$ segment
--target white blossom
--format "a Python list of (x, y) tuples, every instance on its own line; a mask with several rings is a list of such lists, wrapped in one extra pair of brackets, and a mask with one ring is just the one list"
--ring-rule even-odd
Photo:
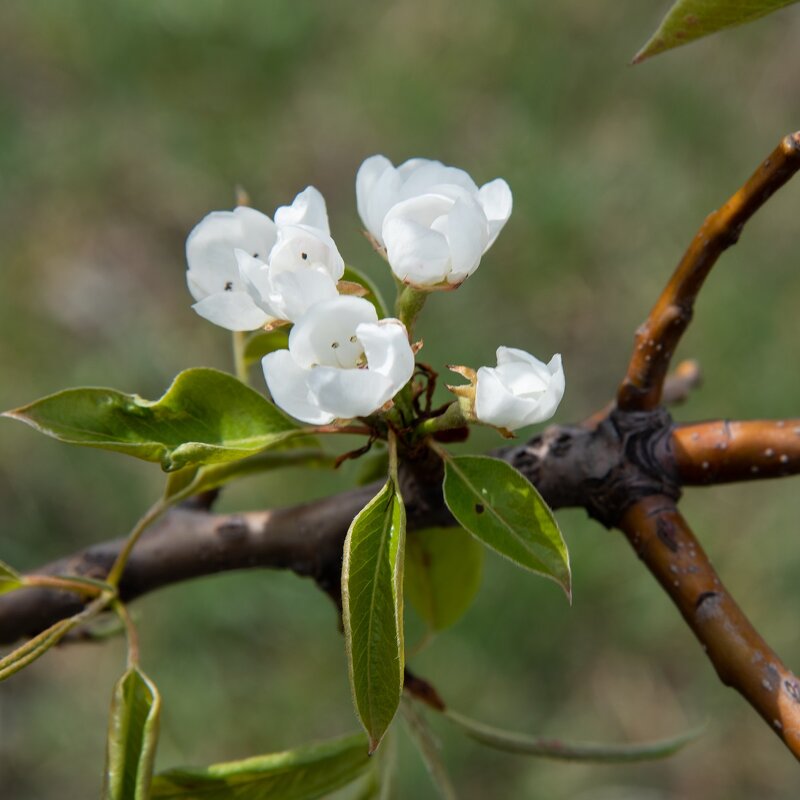
[(292, 416), (311, 424), (326, 424), (336, 419), (369, 415), (380, 409), (411, 379), (414, 368), (414, 358), (405, 326), (397, 319), (379, 320), (374, 306), (364, 299), (352, 296), (339, 296), (314, 305), (294, 325), (289, 335), (288, 348), (270, 353), (262, 361), (267, 385), (275, 403)]
[(196, 302), (193, 307), (196, 312), (217, 325), (236, 331), (254, 330), (276, 320), (296, 320), (314, 303), (337, 296), (336, 284), (344, 273), (344, 263), (331, 237), (324, 199), (315, 187), (307, 187), (291, 204), (277, 209), (274, 222), (261, 212), (245, 207), (209, 213), (190, 233), (186, 247), (188, 267), (187, 282)]
[(395, 275), (406, 283), (424, 288), (439, 284), (458, 285), (477, 269), (482, 256), (491, 245), (509, 218), (512, 208), (512, 195), (507, 183), (498, 178), (479, 188), (465, 171), (434, 161), (419, 158), (408, 160), (396, 168), (385, 156), (375, 155), (365, 160), (357, 173), (356, 188), (358, 210), (364, 225), (380, 246), (385, 247), (388, 260)]
[(477, 371), (474, 412), (478, 420), (491, 425), (512, 430), (547, 420), (553, 416), (563, 396), (565, 388), (565, 378), (560, 354), (555, 354), (547, 365), (525, 351), (501, 346), (497, 350), (497, 368), (482, 367)]

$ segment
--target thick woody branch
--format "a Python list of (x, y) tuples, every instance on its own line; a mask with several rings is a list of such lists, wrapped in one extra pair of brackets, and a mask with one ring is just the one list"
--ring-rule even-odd
[(653, 496), (632, 506), (621, 520), (620, 527), (639, 556), (670, 597), (700, 642), (723, 683), (737, 690), (762, 717), (800, 761), (800, 683), (760, 636), (724, 587), (704, 551), (670, 498)]
[(678, 426), (673, 431), (673, 453), (681, 483), (685, 485), (706, 485), (780, 477), (800, 474), (800, 418), (775, 421), (733, 421), (721, 420)]
[(664, 380), (673, 354), (682, 335), (691, 321), (695, 300), (706, 278), (721, 254), (737, 241), (744, 225), (762, 205), (800, 169), (800, 131), (786, 137), (744, 185), (719, 209), (708, 216), (678, 265), (672, 277), (645, 321), (636, 332), (634, 351), (625, 377), (618, 391), (617, 406), (624, 410), (649, 410), (659, 405)]

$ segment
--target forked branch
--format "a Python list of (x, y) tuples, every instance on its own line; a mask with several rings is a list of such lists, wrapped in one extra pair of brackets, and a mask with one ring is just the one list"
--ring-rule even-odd
[(617, 404), (620, 409), (632, 411), (653, 409), (660, 403), (664, 380), (673, 354), (692, 317), (695, 300), (707, 276), (723, 251), (736, 243), (745, 224), (762, 205), (800, 169), (800, 131), (784, 138), (745, 184), (719, 209), (708, 216), (680, 261), (671, 279), (635, 336), (635, 346), (626, 375), (618, 390)]

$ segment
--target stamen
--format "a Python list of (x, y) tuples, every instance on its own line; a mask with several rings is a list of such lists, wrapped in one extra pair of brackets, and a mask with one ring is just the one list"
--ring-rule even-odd
[(332, 341), (331, 348), (334, 349), (339, 349), (337, 348), (341, 345), (338, 342), (334, 341), (333, 343)]
[(307, 260), (308, 258), (308, 254), (304, 252), (301, 253), (301, 257), (303, 260)]
[(231, 281), (227, 281), (224, 287), (224, 291), (229, 292), (233, 290), (233, 282)]

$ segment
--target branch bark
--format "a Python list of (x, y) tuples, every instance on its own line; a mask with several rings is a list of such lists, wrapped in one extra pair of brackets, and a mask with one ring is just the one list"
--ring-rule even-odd
[(691, 321), (695, 300), (704, 282), (720, 255), (737, 241), (745, 224), (764, 203), (800, 169), (800, 131), (784, 138), (750, 178), (722, 207), (708, 216), (679, 263), (672, 277), (645, 321), (636, 332), (635, 346), (626, 375), (618, 390), (617, 404), (620, 409), (633, 411), (652, 409), (659, 404), (664, 380), (673, 354), (681, 337)]
[(706, 485), (789, 476), (800, 473), (800, 418), (775, 421), (733, 421), (721, 420), (677, 426), (673, 432), (673, 452), (682, 485)]
[(620, 527), (640, 558), (668, 594), (700, 642), (723, 683), (737, 690), (762, 717), (796, 757), (800, 760), (800, 684), (758, 633), (724, 587), (698, 541), (670, 498), (654, 496), (635, 504), (623, 517)]

